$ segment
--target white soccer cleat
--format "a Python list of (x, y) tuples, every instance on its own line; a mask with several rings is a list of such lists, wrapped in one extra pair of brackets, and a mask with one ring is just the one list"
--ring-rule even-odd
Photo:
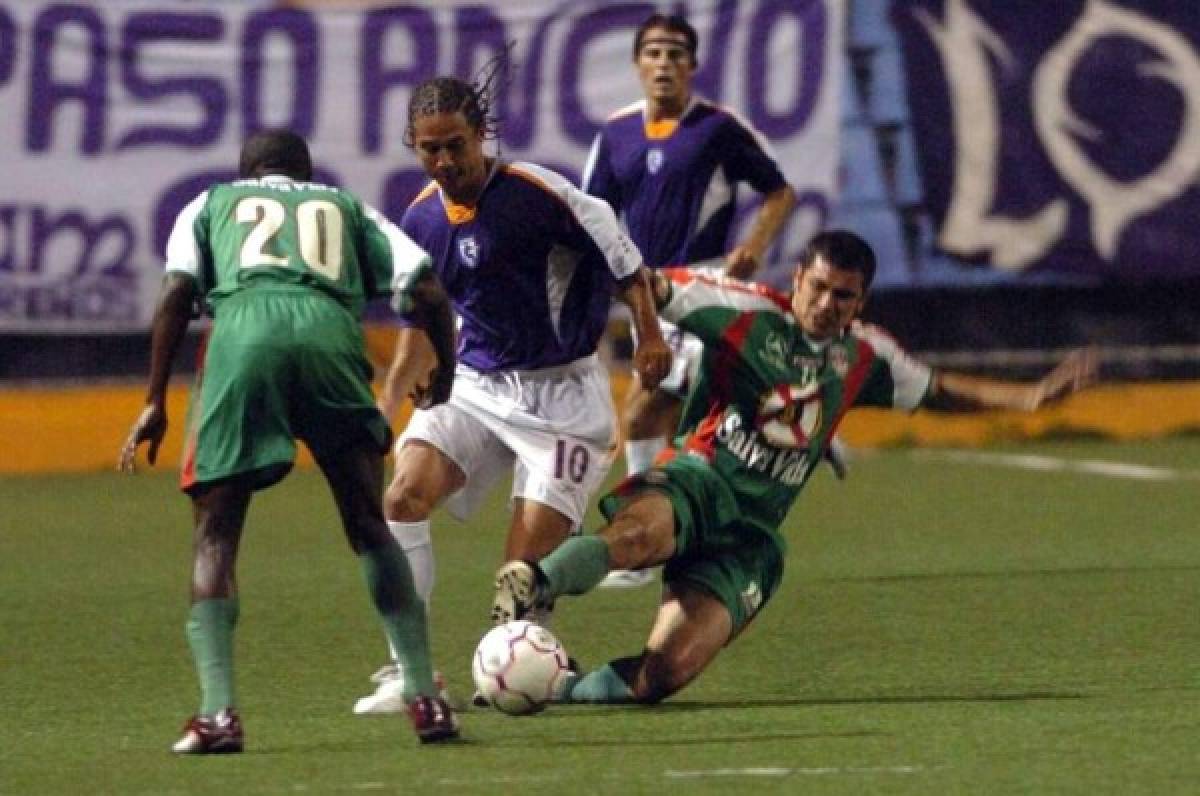
[(528, 615), (535, 610), (545, 610), (549, 603), (542, 597), (539, 585), (539, 574), (532, 564), (520, 560), (508, 561), (497, 570), (494, 583), (495, 593), (491, 614), (491, 618), (494, 624), (499, 625), (509, 622), (529, 618)]
[[(404, 697), (405, 677), (397, 663), (393, 662), (384, 666), (369, 678), (378, 685), (374, 692), (357, 700), (353, 709), (355, 715), (381, 715), (402, 714), (408, 712), (408, 704)], [(433, 675), (434, 683), (438, 696), (447, 703), (450, 701), (445, 679), (441, 672), (434, 670)]]
[(656, 582), (656, 569), (627, 570), (613, 570), (598, 584), (596, 588), (614, 590), (642, 588)]

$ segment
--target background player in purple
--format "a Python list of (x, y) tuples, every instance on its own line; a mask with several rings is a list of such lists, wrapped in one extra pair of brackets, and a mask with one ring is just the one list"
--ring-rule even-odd
[[(640, 339), (633, 366), (644, 383), (654, 386), (669, 372), (671, 355), (658, 330), (648, 272), (637, 249), (622, 232), (609, 205), (582, 192), (559, 175), (530, 163), (510, 163), (484, 154), (483, 143), (495, 130), (488, 112), (488, 87), (442, 76), (416, 87), (409, 105), (407, 140), (432, 180), (403, 215), (401, 228), (433, 256), (433, 268), (459, 316), (458, 368), (450, 401), (429, 411), (417, 410), (397, 445), (395, 472), (385, 498), (385, 512), (393, 533), (407, 553), (420, 591), (428, 603), (434, 572), (429, 516), (444, 500), (453, 514), (465, 519), (499, 476), (513, 474), (512, 513), (503, 560), (538, 559), (555, 548), (582, 522), (590, 497), (603, 481), (611, 463), (617, 433), (608, 376), (596, 352), (615, 295), (628, 305)], [(387, 415), (417, 386), (425, 354), (416, 340), (402, 334), (380, 403)], [(379, 688), (354, 706), (357, 713), (385, 713), (399, 708), (404, 672), (393, 665), (376, 674)]]
[[(643, 22), (634, 37), (633, 58), (645, 97), (613, 114), (597, 134), (583, 175), (584, 190), (609, 202), (622, 218), (630, 236), (652, 268), (723, 259), (726, 274), (746, 279), (756, 271), (794, 204), (794, 194), (769, 151), (765, 137), (732, 112), (693, 94), (691, 83), (697, 67), (697, 33), (683, 17), (655, 14)], [(623, 407), (626, 471), (637, 474), (649, 467), (677, 425), (683, 400), (694, 380), (702, 348), (699, 341), (668, 324), (662, 330), (675, 355), (671, 374), (656, 388), (634, 380)], [(736, 206), (737, 185), (743, 182), (765, 197), (743, 240), (730, 241)], [(618, 573), (606, 585), (633, 586), (649, 582), (651, 573)]]
[(781, 583), (786, 542), (779, 530), (849, 407), (861, 405), (900, 409), (969, 410), (991, 408), (1031, 411), (1072, 392), (1094, 379), (1095, 362), (1089, 352), (1075, 352), (1042, 380), (1029, 384), (993, 381), (931, 369), (909, 357), (890, 336), (877, 327), (856, 322), (876, 268), (870, 245), (852, 233), (835, 229), (816, 236), (801, 257), (790, 297), (734, 280), (697, 276), (682, 270), (658, 271), (656, 291), (662, 314), (704, 339), (705, 353), (696, 387), (687, 402), (682, 432), (670, 454), (645, 473), (627, 479), (600, 502), (609, 523), (597, 533), (572, 538), (540, 562), (512, 562), (500, 575), (506, 587), (498, 592), (496, 612), (519, 619), (542, 600), (589, 591), (614, 567), (640, 568), (664, 563), (664, 593), (649, 637), (641, 653), (616, 660), (565, 684), (561, 702), (656, 702), (682, 689), (750, 624)]

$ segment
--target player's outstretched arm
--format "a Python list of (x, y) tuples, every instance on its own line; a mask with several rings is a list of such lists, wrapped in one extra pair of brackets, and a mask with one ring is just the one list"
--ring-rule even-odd
[(751, 278), (763, 261), (767, 250), (778, 235), (784, 222), (795, 204), (795, 192), (790, 186), (784, 185), (766, 196), (745, 239), (727, 253), (725, 260), (726, 274), (739, 279)]
[(119, 457), (118, 470), (132, 474), (135, 470), (136, 451), (142, 442), (149, 442), (147, 458), (152, 466), (156, 461), (158, 451), (167, 428), (166, 392), (172, 367), (191, 317), (196, 293), (195, 282), (190, 275), (171, 272), (165, 277), (152, 324), (150, 372), (145, 405), (124, 442)]
[(994, 409), (1025, 411), (1035, 411), (1043, 406), (1057, 401), (1095, 382), (1098, 376), (1097, 352), (1090, 348), (1073, 351), (1049, 373), (1037, 382), (1023, 383), (983, 379), (950, 372), (936, 372), (931, 392), (923, 404), (924, 408), (946, 411), (968, 411)]
[(638, 342), (633, 359), (633, 366), (643, 387), (652, 390), (668, 375), (672, 362), (672, 353), (663, 339), (655, 312), (656, 305), (651, 273), (643, 264), (622, 289), (621, 300), (629, 307)]
[(433, 276), (426, 276), (409, 291), (415, 305), (409, 314), (419, 326), (401, 329), (392, 361), (389, 367), (378, 403), (380, 410), (390, 422), (406, 396), (419, 408), (429, 408), (448, 399), (452, 388), (456, 361), (456, 334), (453, 315), (448, 296), (438, 281)]

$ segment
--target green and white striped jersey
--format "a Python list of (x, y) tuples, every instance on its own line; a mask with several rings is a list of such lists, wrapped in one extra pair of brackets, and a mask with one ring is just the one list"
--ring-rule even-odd
[(747, 520), (774, 535), (827, 447), (841, 419), (851, 406), (866, 405), (913, 410), (922, 402), (932, 380), (932, 370), (908, 356), (891, 337), (877, 327), (856, 323), (837, 339), (818, 343), (807, 338), (793, 320), (788, 297), (763, 286), (701, 275), (681, 268), (664, 271), (672, 279), (672, 296), (660, 315), (703, 340), (705, 349), (696, 384), (685, 403), (676, 450), (704, 458), (731, 487)]

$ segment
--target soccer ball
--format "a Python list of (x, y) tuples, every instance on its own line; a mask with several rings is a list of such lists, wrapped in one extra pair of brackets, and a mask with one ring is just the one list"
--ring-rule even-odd
[(493, 707), (509, 715), (523, 715), (538, 712), (550, 701), (562, 680), (568, 673), (568, 654), (550, 631), (527, 620), (516, 620), (492, 628), (481, 640), (474, 655), (472, 673), (477, 689)]

